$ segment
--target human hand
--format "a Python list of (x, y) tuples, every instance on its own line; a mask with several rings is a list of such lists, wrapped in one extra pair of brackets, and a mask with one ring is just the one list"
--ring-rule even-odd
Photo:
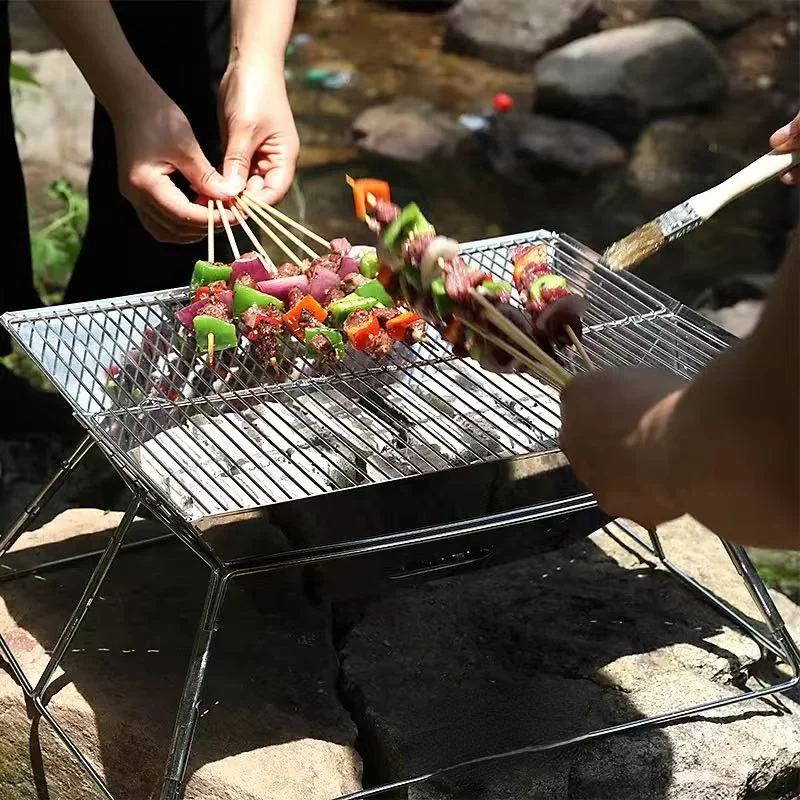
[(285, 87), (282, 64), (257, 61), (231, 61), (220, 85), (220, 126), (225, 151), (223, 170), (224, 177), (242, 189), (246, 187), (249, 194), (261, 202), (272, 205), (280, 201), (290, 188), (294, 176), (299, 147), (299, 141)]
[[(773, 133), (769, 141), (770, 146), (775, 150), (782, 153), (787, 153), (800, 150), (800, 111), (797, 116), (783, 127)], [(797, 167), (781, 175), (781, 180), (785, 183), (791, 185), (800, 183), (800, 167)]]
[[(191, 200), (176, 186), (171, 177), (179, 171), (199, 194), (214, 198), (227, 199), (237, 192), (210, 163), (204, 155), (184, 113), (164, 92), (154, 86), (144, 101), (140, 99), (114, 111), (112, 118), (115, 133), (120, 191), (133, 205), (144, 227), (161, 242), (186, 243), (200, 240), (207, 234), (208, 208)], [(220, 213), (214, 212), (214, 226), (221, 225)]]
[(609, 514), (630, 519), (648, 528), (682, 515), (684, 511), (669, 491), (670, 464), (669, 449), (665, 435), (670, 414), (686, 384), (674, 375), (643, 369), (608, 369), (581, 375), (575, 378), (561, 394), (562, 424), (560, 443), (577, 476), (594, 494), (601, 508)]

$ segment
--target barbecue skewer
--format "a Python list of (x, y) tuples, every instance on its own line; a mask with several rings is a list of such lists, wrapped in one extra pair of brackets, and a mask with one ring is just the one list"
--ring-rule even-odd
[(327, 249), (330, 249), (330, 242), (324, 239), (315, 233), (281, 212), (274, 208), (257, 200), (246, 193), (242, 197), (247, 199), (251, 203), (267, 213), (273, 216), (298, 230), (307, 237), (317, 242)]
[(570, 325), (566, 325), (565, 329), (572, 343), (582, 360), (587, 370), (591, 371), (595, 369), (595, 367), (588, 354), (583, 344)]
[(527, 367), (535, 374), (543, 379), (560, 391), (564, 388), (565, 384), (544, 367), (541, 363), (536, 361), (484, 327), (459, 315), (455, 315), (456, 319), (501, 350)]
[(254, 213), (249, 205), (240, 204), (240, 206), (248, 215), (252, 221), (256, 223), (287, 256), (294, 264), (300, 267), (302, 262), (294, 252)]
[(216, 200), (216, 204), (222, 218), (223, 226), (225, 230), (228, 241), (234, 256), (236, 259), (240, 258), (240, 252), (237, 245), (229, 222), (227, 217), (226, 210), (220, 200)]
[(730, 202), (772, 178), (800, 164), (800, 152), (781, 154), (771, 151), (718, 185), (690, 198), (637, 229), (605, 250), (602, 261), (613, 270), (618, 271), (634, 267), (669, 243), (700, 226)]
[(230, 209), (240, 226), (251, 241), (258, 252), (266, 261), (269, 266), (275, 266), (258, 239), (252, 231), (236, 206), (237, 205), (231, 205)]
[(208, 213), (208, 231), (207, 236), (208, 240), (207, 245), (207, 263), (214, 264), (214, 236), (215, 232), (213, 219), (214, 211), (214, 201), (210, 198), (207, 203)]
[[(263, 210), (243, 195), (238, 200), (239, 204), (243, 204), (262, 218), (266, 222), (271, 225), (285, 236), (301, 250), (312, 258), (316, 258), (320, 256), (304, 242), (297, 237), (286, 228), (276, 219)], [(326, 249), (330, 249), (329, 245), (326, 245)]]
[(480, 304), (490, 322), (505, 333), (508, 337), (516, 342), (519, 347), (528, 352), (529, 356), (539, 362), (549, 372), (562, 383), (566, 384), (570, 378), (569, 373), (531, 339), (508, 320), (487, 300), (479, 292), (472, 290), (471, 297)]

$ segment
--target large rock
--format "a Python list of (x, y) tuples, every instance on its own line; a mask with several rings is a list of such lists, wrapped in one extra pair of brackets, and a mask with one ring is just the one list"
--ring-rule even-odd
[(599, 17), (597, 0), (462, 0), (449, 14), (443, 46), (449, 50), (480, 58), (498, 66), (519, 70), (529, 69), (540, 55), (552, 48), (595, 29)]
[(652, 11), (654, 15), (686, 19), (710, 34), (724, 34), (738, 29), (755, 17), (775, 7), (775, 3), (770, 0), (655, 0)]
[[(474, 756), (567, 737), (599, 727), (736, 694), (752, 670), (761, 677), (758, 648), (666, 573), (626, 550), (605, 535), (599, 534), (564, 551), (471, 575), (446, 580), (375, 603), (353, 628), (342, 650), (343, 694), (361, 728), (362, 752), (367, 753), (374, 780), (396, 779)], [(800, 779), (800, 705), (784, 697), (786, 713), (776, 713), (769, 704), (753, 702), (662, 729), (651, 729), (554, 752), (511, 759), (493, 767), (475, 768), (410, 788), (409, 800), (544, 798), (551, 800), (736, 800), (752, 797), (790, 798)], [(756, 616), (748, 595), (718, 541), (689, 519), (663, 527), (664, 544), (685, 568), (747, 614)], [(800, 609), (781, 596), (775, 597), (795, 636), (800, 635)]]
[(546, 55), (536, 66), (537, 93), (536, 106), (538, 111), (582, 119), (625, 136), (633, 135), (647, 120), (683, 109), (705, 106), (720, 99), (727, 87), (722, 60), (707, 39), (690, 23), (676, 19), (658, 19), (639, 24), (598, 33), (573, 42)]
[(510, 179), (530, 179), (534, 173), (550, 170), (584, 176), (622, 165), (627, 155), (624, 149), (611, 135), (597, 128), (582, 123), (540, 115), (513, 114), (500, 117), (493, 128), (490, 157), (496, 170)]
[(435, 108), (432, 104), (418, 98), (399, 98), (391, 103), (370, 108), (358, 116), (352, 127), (353, 136), (358, 146), (366, 152), (387, 158), (410, 162), (421, 162), (437, 157), (451, 157), (468, 134), (457, 122)]
[[(356, 730), (335, 696), (339, 663), (330, 639), (331, 623), (327, 607), (308, 602), (298, 573), (284, 573), (231, 585), (210, 666), (202, 717), (189, 766), (186, 797), (195, 800), (323, 800), (360, 789), (360, 760), (354, 749)], [(207, 570), (179, 544), (169, 544), (119, 557), (70, 650), (50, 708), (105, 776), (117, 799), (138, 800), (154, 796), (162, 775), (172, 723), (205, 590)], [(6, 800), (35, 800), (40, 768), (34, 752), (40, 748), (50, 797), (91, 799), (100, 796), (44, 723), (32, 739), (21, 690), (0, 668), (0, 795)], [(38, 675), (87, 578), (89, 566), (85, 564), (46, 577), (3, 584), (0, 605), (0, 628), (28, 675)], [(65, 513), (47, 526), (24, 537), (3, 564), (18, 567), (103, 546), (121, 514), (84, 510)], [(252, 531), (237, 530), (251, 545), (281, 538), (275, 530), (261, 525)], [(134, 524), (133, 537), (163, 533), (163, 529), (143, 521)], [(231, 539), (222, 529), (207, 536)]]

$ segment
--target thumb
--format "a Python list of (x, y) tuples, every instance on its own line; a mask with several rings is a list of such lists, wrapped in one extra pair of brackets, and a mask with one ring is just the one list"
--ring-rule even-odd
[(239, 194), (242, 188), (237, 183), (229, 181), (213, 167), (196, 142), (195, 145), (176, 165), (198, 194), (207, 198), (224, 200)]
[(232, 186), (237, 187), (236, 195), (243, 191), (250, 173), (253, 156), (256, 146), (253, 136), (247, 130), (237, 131), (229, 131), (229, 136), (226, 147), (223, 164), (223, 174), (227, 182)]

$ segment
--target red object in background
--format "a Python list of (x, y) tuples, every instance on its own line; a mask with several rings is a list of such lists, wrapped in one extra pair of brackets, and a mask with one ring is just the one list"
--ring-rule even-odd
[(496, 111), (503, 113), (510, 111), (514, 107), (515, 103), (512, 97), (506, 93), (500, 92), (495, 95), (493, 103), (493, 106)]

